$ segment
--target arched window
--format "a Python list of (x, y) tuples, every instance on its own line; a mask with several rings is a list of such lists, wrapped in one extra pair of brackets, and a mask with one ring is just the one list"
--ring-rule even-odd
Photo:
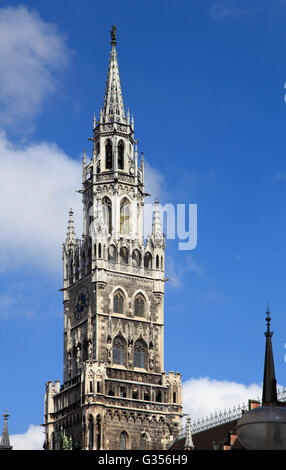
[(90, 414), (88, 421), (88, 448), (89, 450), (93, 450), (94, 432), (94, 425), (93, 418)]
[(117, 262), (117, 250), (115, 246), (114, 245), (110, 245), (108, 249), (108, 260), (113, 262)]
[(150, 269), (152, 269), (152, 254), (151, 256), (150, 252), (147, 252), (144, 257), (144, 267)]
[(140, 447), (139, 445), (140, 450), (146, 450), (147, 448), (147, 438), (146, 434), (142, 434), (140, 440)]
[(97, 450), (100, 450), (101, 448), (101, 418), (99, 414), (96, 419), (96, 446)]
[(135, 342), (134, 349), (134, 366), (140, 368), (145, 368), (146, 356), (146, 345), (144, 341), (140, 339), (139, 339)]
[(120, 208), (120, 235), (129, 235), (130, 233), (130, 204), (129, 199), (125, 198), (121, 201)]
[(102, 254), (101, 245), (101, 243), (99, 243), (98, 248), (98, 258), (101, 258)]
[(124, 144), (122, 140), (121, 139), (118, 145), (118, 168), (119, 170), (123, 170), (124, 168)]
[(132, 266), (137, 267), (141, 266), (141, 256), (140, 252), (136, 249), (135, 249), (132, 254)]
[(104, 220), (107, 230), (108, 234), (111, 234), (112, 232), (112, 207), (111, 200), (107, 197), (105, 196), (102, 200), (102, 205)]
[(113, 341), (113, 364), (123, 365), (124, 363), (124, 341), (122, 337), (121, 336), (117, 336)]
[(128, 255), (128, 251), (126, 247), (122, 247), (120, 250), (120, 263), (124, 264), (128, 264), (129, 257)]
[(139, 316), (143, 317), (145, 313), (145, 301), (142, 295), (140, 295), (140, 294), (136, 296), (134, 304), (134, 310), (135, 316)]
[(157, 254), (156, 259), (156, 269), (159, 269), (159, 257)]
[(118, 291), (117, 291), (114, 296), (113, 303), (113, 309), (114, 313), (116, 313), (123, 314), (124, 300), (123, 295)]
[(120, 436), (120, 450), (126, 450), (127, 448), (127, 436), (126, 432), (122, 432)]
[(106, 141), (105, 148), (105, 163), (106, 169), (112, 169), (112, 144), (110, 140), (109, 139)]

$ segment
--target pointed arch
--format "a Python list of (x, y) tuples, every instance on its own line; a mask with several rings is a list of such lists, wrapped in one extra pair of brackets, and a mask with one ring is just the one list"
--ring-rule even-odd
[(117, 250), (115, 246), (116, 245), (110, 245), (108, 248), (108, 260), (113, 262), (117, 262)]
[(120, 252), (120, 263), (123, 264), (128, 264), (129, 260), (129, 253), (127, 248), (125, 247), (121, 247)]
[(113, 312), (116, 313), (123, 314), (124, 312), (124, 296), (121, 290), (117, 290), (114, 295), (113, 300)]
[(113, 164), (113, 160), (112, 143), (110, 139), (107, 139), (105, 143), (105, 165), (106, 169), (112, 169)]
[(130, 228), (131, 214), (130, 201), (125, 197), (121, 200), (120, 205), (120, 234), (121, 236), (130, 234)]
[(124, 152), (125, 146), (123, 140), (120, 140), (118, 144), (118, 169), (120, 170), (124, 170)]
[(147, 345), (143, 338), (138, 338), (140, 339), (137, 339), (134, 345), (134, 367), (141, 368), (145, 368), (146, 370), (147, 356)]
[(126, 342), (122, 335), (119, 334), (114, 338), (113, 343), (113, 364), (121, 365), (125, 365), (126, 349)]
[(142, 259), (140, 251), (137, 249), (135, 249), (132, 254), (132, 266), (136, 267), (140, 267)]
[(150, 252), (146, 252), (144, 256), (144, 266), (145, 268), (152, 269), (152, 256)]
[(140, 450), (146, 450), (147, 448), (147, 435), (144, 433), (143, 433), (140, 438), (140, 442), (139, 447)]
[(144, 317), (145, 315), (146, 308), (145, 303), (145, 299), (142, 294), (141, 295), (140, 293), (136, 295), (134, 302), (134, 315), (137, 316)]
[(112, 203), (110, 199), (106, 196), (104, 196), (102, 200), (102, 207), (104, 220), (108, 235), (112, 233)]
[(128, 436), (126, 432), (124, 430), (122, 433), (121, 431), (120, 438), (120, 444), (119, 446), (120, 450), (125, 450), (129, 447), (127, 447), (128, 443)]

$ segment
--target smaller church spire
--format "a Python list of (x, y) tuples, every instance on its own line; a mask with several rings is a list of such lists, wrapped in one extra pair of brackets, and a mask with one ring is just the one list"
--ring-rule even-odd
[(0, 450), (12, 450), (12, 446), (10, 444), (8, 429), (8, 427), (7, 423), (9, 415), (7, 412), (7, 410), (6, 409), (4, 415), (3, 413), (4, 420), (4, 424), (1, 439), (0, 446)]
[(162, 230), (161, 224), (161, 220), (159, 206), (159, 202), (156, 198), (155, 203), (155, 207), (153, 213), (152, 233), (153, 238), (156, 239), (161, 239), (163, 235)]
[(93, 131), (96, 127), (96, 117), (94, 112), (93, 117)]
[(265, 356), (264, 371), (263, 388), (262, 401), (262, 405), (272, 404), (277, 403), (277, 390), (275, 374), (273, 353), (272, 346), (272, 338), (273, 332), (270, 331), (270, 323), (271, 319), (268, 304), (267, 306), (266, 316), (267, 328), (265, 334), (266, 339)]
[(73, 212), (71, 208), (69, 212), (69, 217), (67, 233), (66, 243), (74, 243), (75, 241), (75, 229), (74, 227)]

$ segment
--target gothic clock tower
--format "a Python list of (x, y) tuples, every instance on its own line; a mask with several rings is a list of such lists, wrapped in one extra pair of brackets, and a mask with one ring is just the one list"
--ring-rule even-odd
[(45, 406), (45, 449), (78, 448), (83, 450), (150, 449), (164, 449), (179, 432), (182, 412), (181, 374), (171, 372), (167, 375), (164, 369), (164, 238), (161, 227), (158, 201), (154, 205), (152, 232), (145, 241), (143, 235), (144, 181), (144, 164), (143, 153), (139, 164), (137, 142), (134, 137), (134, 121), (124, 109), (116, 50), (116, 29), (113, 25), (111, 35), (111, 52), (104, 101), (98, 120), (93, 119), (92, 156), (89, 161), (84, 151), (82, 173), (83, 230), (82, 239), (76, 239), (72, 210), (69, 214), (67, 237), (63, 247), (64, 284), (63, 289), (64, 319), (64, 377), (62, 386), (59, 381), (46, 383)]

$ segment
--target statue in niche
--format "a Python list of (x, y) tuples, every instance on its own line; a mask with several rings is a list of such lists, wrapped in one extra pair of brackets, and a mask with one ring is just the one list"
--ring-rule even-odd
[(129, 367), (131, 367), (133, 363), (133, 341), (131, 341), (133, 340), (129, 341), (128, 348), (128, 361)]
[(91, 360), (93, 355), (93, 346), (92, 341), (93, 340), (89, 339), (88, 344), (88, 359)]
[(153, 370), (154, 364), (154, 356), (153, 343), (151, 342), (149, 346), (149, 367), (152, 371)]
[(78, 370), (80, 368), (81, 356), (81, 350), (80, 343), (78, 343), (76, 349), (76, 366)]

